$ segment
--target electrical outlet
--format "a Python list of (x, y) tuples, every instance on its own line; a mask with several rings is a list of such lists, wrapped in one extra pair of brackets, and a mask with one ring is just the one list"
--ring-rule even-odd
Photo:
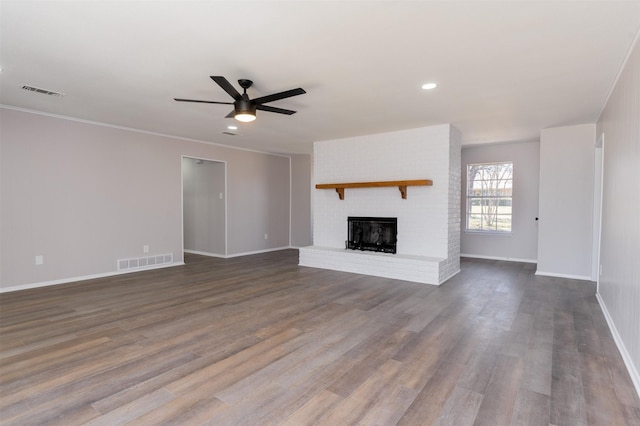
[(266, 232), (264, 235), (264, 239), (267, 240), (268, 239), (268, 235)]
[(600, 264), (599, 273), (600, 276), (604, 275), (603, 274), (603, 268), (602, 264)]
[(221, 191), (219, 194), (219, 199), (223, 200), (221, 199), (223, 199), (223, 194)]
[(43, 257), (42, 255), (38, 255), (36, 256), (35, 257), (35, 265), (42, 265), (44, 262)]
[(144, 245), (143, 247), (143, 251), (144, 253), (148, 253), (149, 251), (149, 247), (148, 245)]

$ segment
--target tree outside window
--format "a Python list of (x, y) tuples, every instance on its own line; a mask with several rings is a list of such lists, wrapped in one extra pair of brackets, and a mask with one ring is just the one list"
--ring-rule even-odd
[(507, 232), (512, 232), (512, 198), (513, 176), (513, 162), (508, 162), (496, 163), (472, 164), (467, 165), (467, 230), (472, 231)]

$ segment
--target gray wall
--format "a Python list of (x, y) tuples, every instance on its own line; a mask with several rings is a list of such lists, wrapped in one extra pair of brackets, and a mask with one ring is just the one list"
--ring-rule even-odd
[(602, 267), (598, 286), (599, 298), (619, 347), (636, 386), (636, 390), (640, 393), (640, 189), (640, 43), (637, 36), (635, 45), (600, 118), (599, 128), (604, 134), (603, 197), (600, 263)]
[(312, 163), (310, 155), (291, 155), (292, 194), (291, 205), (291, 247), (302, 247), (312, 245), (312, 232), (311, 225), (312, 221), (311, 198), (311, 191), (315, 190), (312, 186)]
[[(227, 199), (228, 205), (228, 255), (247, 253), (279, 247), (289, 247), (290, 179), (290, 162), (288, 157), (257, 155), (247, 156), (245, 151), (236, 150), (228, 163)], [(263, 238), (266, 233), (269, 239)]]
[(591, 280), (593, 236), (593, 212), (595, 141), (595, 124), (580, 125), (545, 129), (541, 131), (540, 152), (540, 185), (539, 208), (540, 218), (538, 240), (538, 274)]
[[(537, 258), (538, 225), (535, 219), (538, 215), (539, 166), (540, 162), (539, 153), (541, 145), (537, 142), (495, 144), (491, 145), (465, 146), (462, 150), (462, 192), (461, 213), (462, 217), (461, 230), (461, 252), (463, 256), (535, 262)], [(478, 163), (499, 162), (513, 161), (514, 169), (512, 211), (513, 215), (512, 232), (507, 235), (488, 234), (475, 232), (466, 232), (466, 169), (468, 164)]]
[[(182, 262), (181, 156), (215, 159), (227, 162), (228, 218), (228, 255), (234, 255), (289, 246), (290, 182), (289, 158), (93, 124), (8, 109), (0, 108), (1, 253), (0, 288), (8, 288), (113, 273), (116, 269), (116, 259), (144, 256), (143, 245), (149, 245), (149, 255), (173, 253), (175, 262)], [(44, 264), (36, 266), (34, 260), (37, 255), (44, 256)]]
[(205, 254), (226, 255), (225, 231), (226, 227), (225, 212), (225, 163), (191, 158), (182, 158), (183, 193), (184, 250)]

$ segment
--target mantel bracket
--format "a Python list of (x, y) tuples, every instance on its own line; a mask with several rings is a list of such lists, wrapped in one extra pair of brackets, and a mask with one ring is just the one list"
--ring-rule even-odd
[(407, 186), (405, 185), (399, 185), (398, 187), (402, 197), (402, 199), (406, 199), (407, 197)]

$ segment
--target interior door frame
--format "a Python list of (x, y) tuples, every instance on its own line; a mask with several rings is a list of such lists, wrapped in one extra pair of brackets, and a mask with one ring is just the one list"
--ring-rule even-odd
[(600, 272), (601, 274), (600, 261), (602, 218), (603, 193), (604, 185), (604, 164), (605, 148), (604, 133), (601, 133), (597, 140), (594, 155), (594, 199), (593, 222), (593, 238), (592, 261), (592, 280), (596, 282), (596, 292), (599, 293)]
[(181, 159), (181, 232), (182, 252), (184, 257), (185, 247), (185, 238), (184, 231), (185, 227), (184, 214), (184, 169), (183, 160), (186, 159), (199, 160), (218, 163), (222, 163), (224, 168), (224, 192), (223, 196), (224, 206), (224, 253), (221, 255), (216, 255), (212, 253), (207, 254), (203, 253), (201, 254), (217, 257), (228, 258), (228, 175), (227, 161), (191, 155), (186, 155), (182, 154)]

